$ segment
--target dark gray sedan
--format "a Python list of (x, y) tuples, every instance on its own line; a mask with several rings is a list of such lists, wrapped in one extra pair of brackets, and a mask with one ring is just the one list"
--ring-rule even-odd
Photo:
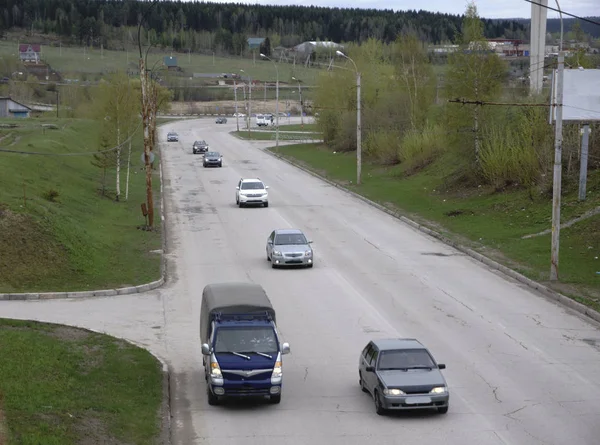
[(370, 341), (361, 353), (359, 360), (359, 383), (363, 391), (372, 395), (374, 401), (377, 414), (382, 415), (388, 410), (436, 409), (441, 414), (447, 413), (449, 406), (449, 394), (447, 384), (440, 370), (445, 368), (445, 364), (437, 364), (427, 348), (415, 339), (382, 339)]
[(222, 155), (218, 152), (208, 152), (204, 154), (203, 165), (205, 167), (214, 166), (218, 167), (222, 167)]
[(314, 259), (313, 250), (310, 245), (312, 241), (307, 240), (306, 236), (298, 229), (278, 229), (273, 231), (267, 240), (266, 248), (267, 260), (271, 261), (272, 268), (283, 266), (304, 266), (312, 268), (314, 263)]

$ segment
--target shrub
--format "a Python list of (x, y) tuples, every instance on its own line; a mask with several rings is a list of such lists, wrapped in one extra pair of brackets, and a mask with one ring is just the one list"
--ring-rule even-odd
[(445, 150), (446, 146), (445, 133), (442, 126), (428, 124), (422, 131), (416, 130), (410, 130), (405, 133), (400, 145), (399, 154), (400, 161), (406, 164), (411, 169), (424, 167), (432, 162), (438, 154)]

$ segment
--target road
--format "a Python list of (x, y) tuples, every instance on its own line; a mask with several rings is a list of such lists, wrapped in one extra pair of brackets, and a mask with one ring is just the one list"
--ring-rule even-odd
[[(598, 326), (494, 272), (479, 263), (422, 234), (341, 191), (262, 152), (265, 143), (240, 141), (227, 133), (235, 128), (235, 120), (216, 126), (211, 118), (170, 123), (159, 131), (163, 141), (168, 130), (178, 131), (181, 143), (163, 144), (165, 198), (168, 223), (170, 282), (165, 288), (142, 295), (89, 299), (85, 301), (1, 302), (0, 316), (46, 320), (86, 326), (130, 339), (166, 359), (172, 371), (174, 444), (331, 445), (422, 443), (467, 444), (597, 444), (600, 439), (600, 333)], [(258, 282), (268, 291), (277, 311), (280, 331), (293, 350), (284, 360), (284, 390), (281, 405), (207, 406), (202, 369), (198, 329), (201, 292), (206, 283), (238, 280)], [(416, 337), (429, 347), (438, 361), (447, 365), (445, 375), (452, 391), (449, 414), (411, 414), (376, 416), (371, 398), (359, 390), (357, 370), (358, 354), (369, 339), (390, 336)], [(304, 270), (272, 270), (265, 256), (265, 241), (271, 230), (278, 227), (300, 227), (314, 242), (316, 267)], [(260, 177), (270, 188), (270, 208), (236, 208), (235, 187), (240, 177)], [(224, 168), (203, 169), (200, 156), (190, 153), (193, 140), (202, 139), (224, 154)]]

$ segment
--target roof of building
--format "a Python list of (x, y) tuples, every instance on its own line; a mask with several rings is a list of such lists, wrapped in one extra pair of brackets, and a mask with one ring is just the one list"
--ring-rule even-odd
[(250, 45), (258, 45), (262, 44), (265, 40), (265, 38), (263, 37), (251, 37), (247, 39), (247, 43)]
[(164, 64), (167, 66), (177, 66), (177, 58), (173, 56), (165, 56), (164, 59)]
[(30, 111), (33, 109), (29, 107), (28, 106), (16, 101), (10, 97), (8, 96), (3, 96), (5, 97), (0, 97), (0, 101), (4, 100), (8, 100)]
[(427, 349), (418, 340), (410, 338), (390, 338), (386, 339), (377, 339), (372, 341), (380, 350), (399, 349)]
[(19, 52), (27, 52), (30, 47), (35, 52), (41, 52), (41, 45), (39, 44), (19, 44)]

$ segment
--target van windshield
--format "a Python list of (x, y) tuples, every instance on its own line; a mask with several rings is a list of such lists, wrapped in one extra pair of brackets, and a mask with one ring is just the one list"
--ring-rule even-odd
[(221, 327), (217, 330), (214, 348), (215, 353), (235, 352), (240, 353), (260, 353), (272, 355), (277, 353), (278, 347), (276, 336), (272, 327), (252, 327), (246, 326), (244, 327)]

